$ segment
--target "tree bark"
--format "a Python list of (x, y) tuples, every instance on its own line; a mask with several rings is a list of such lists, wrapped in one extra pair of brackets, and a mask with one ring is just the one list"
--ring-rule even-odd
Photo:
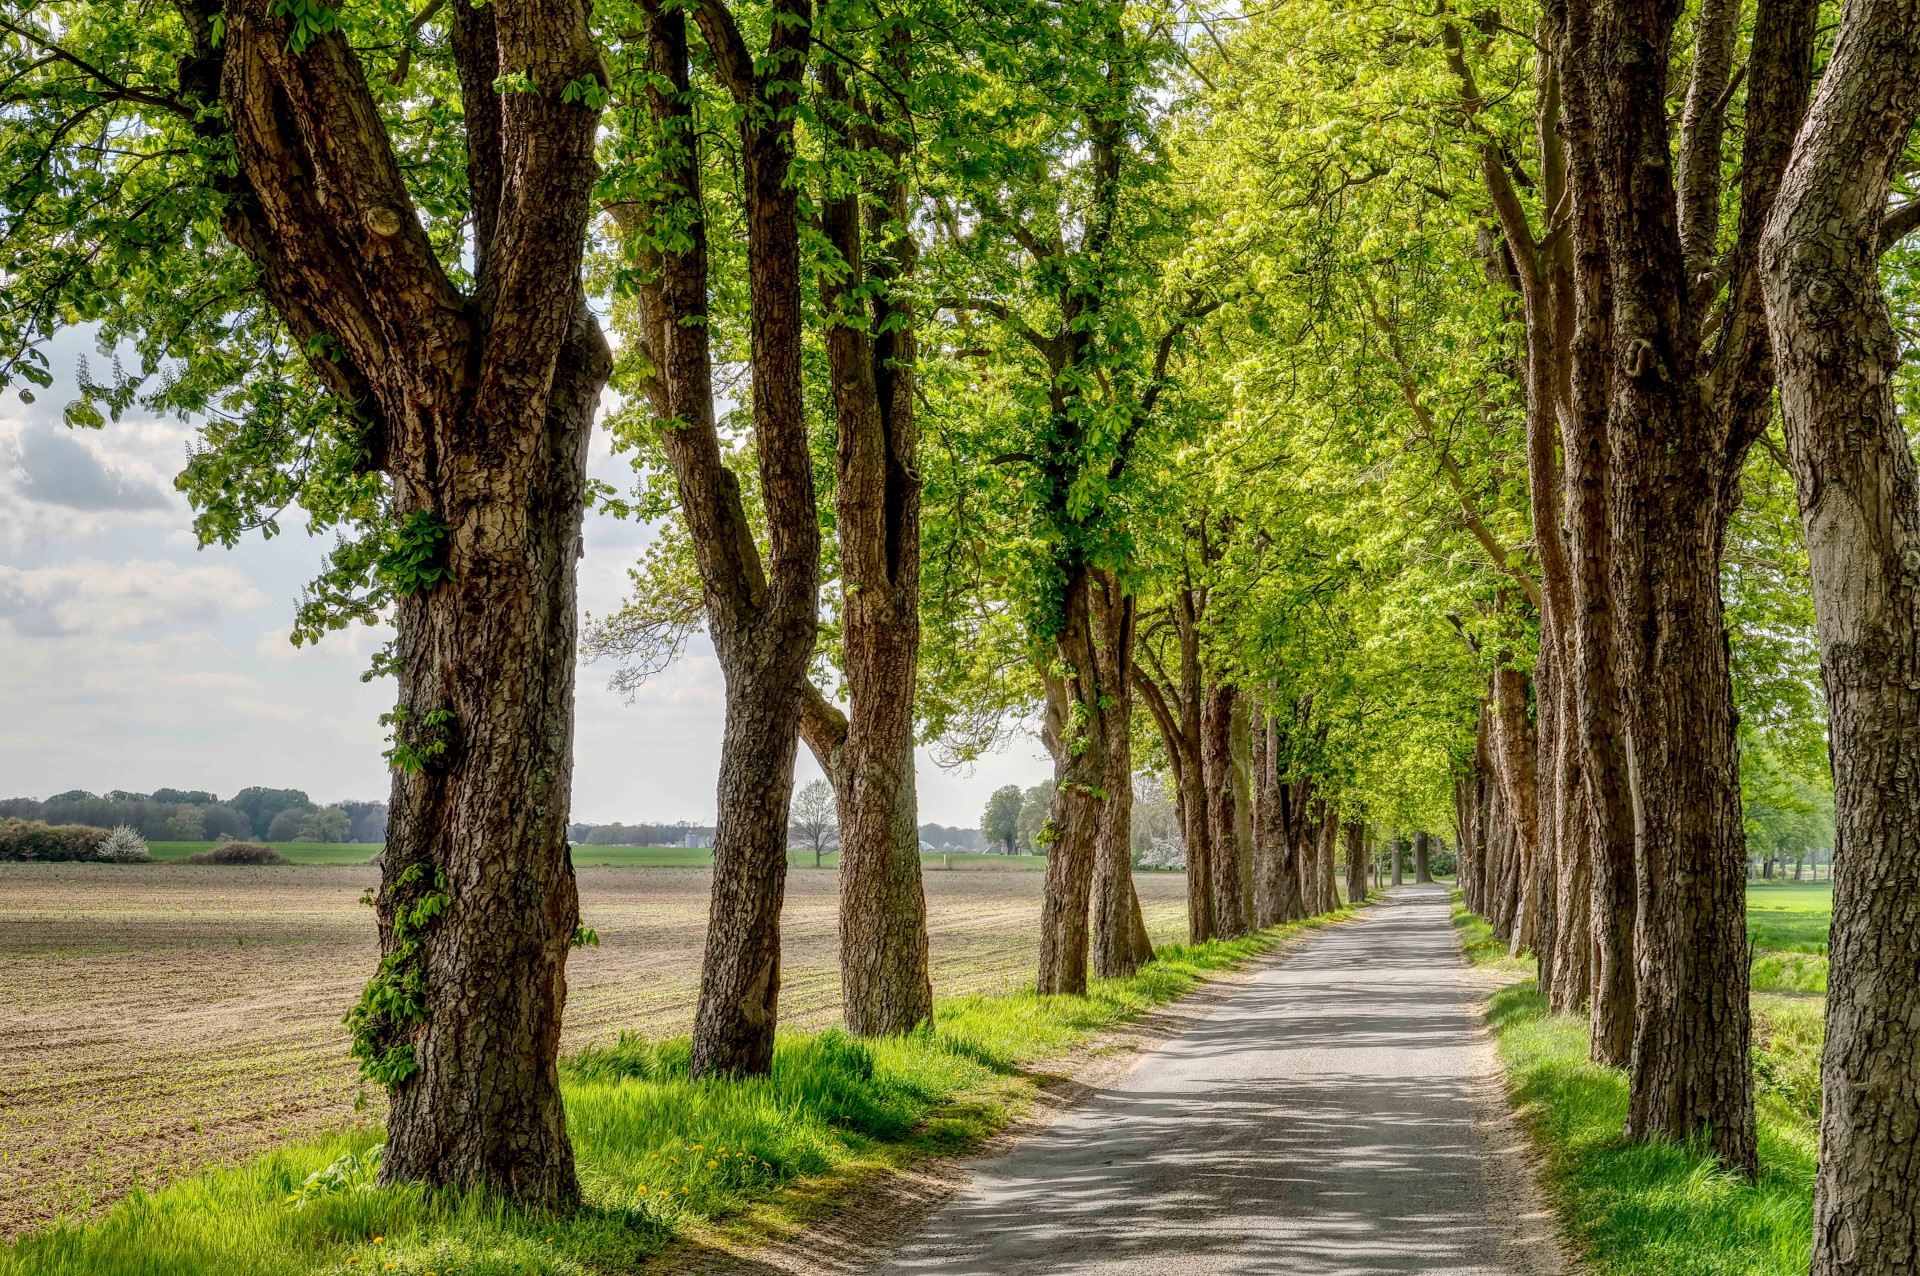
[[(839, 776), (841, 973), (846, 1024), (858, 1036), (907, 1032), (932, 1014), (925, 899), (921, 878), (915, 775), (913, 710), (919, 646), (920, 492), (914, 400), (915, 330), (911, 311), (894, 284), (911, 277), (917, 256), (903, 167), (905, 145), (883, 119), (860, 119), (836, 65), (821, 72), (835, 141), (879, 158), (884, 167), (863, 192), (849, 191), (822, 204), (820, 220), (825, 237), (838, 253), (840, 270), (823, 272), (820, 285), (836, 420), (836, 518), (842, 586), (842, 652), (850, 709)], [(881, 254), (868, 262), (869, 244)]]
[(1615, 656), (1624, 703), (1627, 773), (1637, 812), (1636, 1018), (1627, 1132), (1631, 1138), (1705, 1134), (1724, 1163), (1749, 1177), (1758, 1171), (1750, 1069), (1744, 853), (1732, 695), (1719, 584), (1719, 560), (1744, 456), (1770, 416), (1771, 367), (1755, 267), (1759, 239), (1810, 84), (1815, 10), (1813, 0), (1760, 0), (1746, 72), (1746, 114), (1739, 177), (1739, 225), (1730, 250), (1719, 248), (1724, 114), (1734, 84), (1729, 46), (1740, 20), (1735, 0), (1713, 0), (1699, 14), (1676, 186), (1667, 105), (1677, 9), (1659, 0), (1604, 0), (1555, 11), (1553, 43), (1567, 78), (1565, 133), (1574, 154), (1574, 202), (1600, 214), (1574, 218), (1575, 239), (1599, 231), (1605, 253), (1607, 298), (1580, 296), (1579, 309), (1591, 316), (1604, 300), (1610, 340), (1599, 355), (1607, 377), (1607, 475)]
[(1415, 834), (1414, 843), (1414, 858), (1415, 882), (1420, 884), (1431, 883), (1432, 879), (1430, 868), (1430, 835), (1424, 831), (1420, 831)]
[(1348, 824), (1346, 831), (1347, 849), (1347, 881), (1346, 886), (1347, 902), (1355, 904), (1365, 901), (1368, 893), (1367, 872), (1367, 858), (1365, 852), (1363, 823), (1357, 820)]
[(1266, 928), (1295, 918), (1290, 911), (1298, 890), (1294, 857), (1288, 834), (1288, 808), (1289, 787), (1281, 782), (1277, 765), (1277, 723), (1262, 704), (1254, 737), (1255, 789), (1257, 800), (1254, 915), (1257, 928)]
[(1253, 924), (1254, 858), (1254, 805), (1252, 791), (1252, 728), (1253, 698), (1245, 694), (1237, 694), (1230, 724), (1230, 758), (1235, 799), (1235, 832), (1240, 853), (1238, 887), (1242, 914), (1250, 929), (1258, 928)]
[(1322, 801), (1322, 820), (1316, 849), (1315, 876), (1315, 912), (1321, 914), (1337, 911), (1341, 906), (1337, 887), (1338, 869), (1338, 840), (1342, 819), (1333, 803)]
[[(1049, 673), (1046, 740), (1055, 762), (1056, 788), (1046, 828), (1048, 862), (1043, 899), (1038, 987), (1040, 994), (1083, 994), (1087, 988), (1089, 912), (1102, 810), (1109, 804), (1110, 757), (1128, 727), (1118, 708), (1131, 703), (1125, 692), (1132, 638), (1133, 603), (1115, 576), (1083, 564), (1068, 579), (1060, 632), (1054, 637), (1056, 664), (1064, 673)], [(1114, 951), (1133, 952), (1132, 935), (1119, 936), (1117, 924)], [(1123, 880), (1131, 892), (1130, 872)], [(1123, 910), (1112, 911), (1116, 924)]]
[(1144, 698), (1166, 745), (1173, 769), (1187, 865), (1186, 876), (1190, 943), (1199, 944), (1215, 936), (1211, 844), (1203, 752), (1202, 710), (1205, 692), (1199, 645), (1199, 628), (1207, 603), (1207, 590), (1187, 585), (1178, 590), (1164, 612), (1164, 621), (1172, 624), (1177, 650), (1177, 665), (1171, 675), (1156, 663), (1153, 674), (1140, 661), (1133, 665), (1132, 684)]
[(650, 107), (661, 144), (665, 188), (679, 194), (675, 206), (642, 211), (671, 218), (684, 250), (658, 254), (656, 285), (642, 294), (643, 339), (657, 373), (656, 412), (673, 425), (662, 434), (703, 581), (709, 630), (727, 683), (709, 924), (693, 1038), (692, 1074), (763, 1073), (771, 1068), (780, 981), (779, 917), (786, 878), (786, 830), (797, 734), (808, 699), (805, 675), (817, 621), (819, 536), (800, 382), (801, 315), (796, 192), (788, 181), (792, 105), (804, 67), (810, 15), (806, 0), (783, 0), (767, 57), (759, 68), (721, 0), (705, 0), (695, 11), (718, 74), (742, 110), (739, 126), (747, 227), (754, 427), (769, 536), (769, 564), (763, 568), (735, 477), (721, 459), (715, 419), (707, 322), (707, 253), (696, 129), (689, 86), (684, 10), (649, 5)]
[[(328, 357), (312, 363), (331, 391), (369, 418), (372, 462), (391, 478), (393, 514), (449, 576), (396, 585), (394, 662), (399, 682), (392, 809), (377, 905), (383, 960), (376, 982), (418, 978), (405, 1014), (371, 996), (356, 1013), (356, 1050), (391, 1091), (383, 1182), (489, 1188), (533, 1205), (570, 1206), (580, 1195), (560, 1101), (557, 1068), (566, 958), (579, 921), (565, 834), (570, 792), (578, 560), (588, 433), (611, 359), (579, 285), (598, 114), (559, 89), (597, 65), (584, 9), (528, 4), (453, 17), (453, 43), (462, 92), (473, 208), (476, 288), (466, 296), (446, 276), (420, 223), (358, 57), (339, 33), (319, 35), (295, 52), (288, 19), (268, 0), (234, 0), (217, 44), (206, 11), (197, 11), (194, 58), (182, 63), (182, 91), (225, 108), (204, 129), (228, 132), (237, 162), (222, 215), (222, 229), (259, 270), (258, 286), (298, 344), (330, 338)], [(492, 67), (526, 68), (544, 90), (502, 98), (490, 92)]]
[(1920, 807), (1911, 778), (1912, 759), (1920, 755), (1920, 483), (1893, 388), (1902, 353), (1878, 274), (1892, 177), (1920, 113), (1920, 16), (1911, 4), (1848, 0), (1833, 53), (1785, 174), (1762, 245), (1763, 277), (1788, 445), (1808, 548), (1829, 718), (1835, 798), (1834, 887), (1818, 1167), (1814, 1188), (1813, 1276), (1855, 1276), (1913, 1269), (1920, 1248), (1920, 1030)]
[(1243, 906), (1241, 887), (1244, 856), (1239, 839), (1236, 786), (1232, 758), (1231, 728), (1237, 689), (1230, 683), (1217, 682), (1208, 689), (1204, 699), (1202, 737), (1202, 762), (1205, 775), (1209, 834), (1212, 852), (1211, 879), (1216, 934), (1222, 938), (1236, 938), (1247, 933), (1250, 921)]
[(1102, 687), (1110, 688), (1098, 711), (1106, 732), (1104, 792), (1096, 833), (1094, 885), (1091, 892), (1094, 973), (1109, 979), (1128, 978), (1153, 956), (1132, 879), (1131, 851), (1132, 769), (1130, 736), (1132, 713), (1131, 674), (1135, 636), (1135, 601), (1112, 576), (1101, 577), (1101, 600), (1094, 611), (1102, 629), (1096, 649), (1102, 662), (1100, 670)]

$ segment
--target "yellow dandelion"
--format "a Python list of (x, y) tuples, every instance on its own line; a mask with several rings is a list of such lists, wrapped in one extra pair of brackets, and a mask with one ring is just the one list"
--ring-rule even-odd
[(718, 1167), (718, 1161), (710, 1158), (706, 1163), (707, 1168), (713, 1169)]
[(372, 1239), (372, 1243), (377, 1244), (383, 1244), (385, 1239), (384, 1235), (375, 1235)]
[(700, 1143), (696, 1143), (691, 1146), (690, 1150), (697, 1151), (704, 1150), (704, 1144)]

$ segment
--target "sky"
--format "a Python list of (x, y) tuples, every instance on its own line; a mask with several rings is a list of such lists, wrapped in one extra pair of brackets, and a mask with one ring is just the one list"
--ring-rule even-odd
[[(233, 550), (196, 547), (189, 507), (171, 485), (194, 435), (189, 425), (135, 412), (99, 431), (69, 430), (61, 421), (78, 357), (102, 361), (84, 332), (68, 331), (48, 351), (57, 382), (26, 405), (12, 388), (0, 393), (0, 796), (45, 797), (64, 790), (202, 789), (226, 796), (251, 785), (304, 789), (316, 802), (386, 797), (383, 731), (376, 719), (393, 704), (392, 681), (360, 682), (370, 654), (387, 638), (385, 630), (355, 627), (298, 650), (287, 641), (295, 602), (331, 544), (294, 524), (269, 541), (255, 533)], [(607, 687), (610, 667), (580, 668), (573, 818), (590, 822), (713, 821), (724, 685), (710, 646), (698, 637), (678, 662), (628, 698)], [(917, 776), (922, 822), (975, 827), (990, 792), (1003, 784), (1035, 785), (1051, 771), (1037, 738), (1022, 734), (1002, 751), (960, 771), (941, 769), (922, 749)], [(648, 528), (590, 513), (580, 583), (582, 608), (597, 615), (617, 608)], [(594, 476), (625, 487), (630, 471), (597, 430), (590, 465)], [(802, 746), (798, 782), (820, 777)]]

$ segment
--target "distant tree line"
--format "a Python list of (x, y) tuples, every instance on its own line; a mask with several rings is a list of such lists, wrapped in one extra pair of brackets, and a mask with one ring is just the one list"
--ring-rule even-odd
[(382, 801), (347, 801), (321, 807), (302, 790), (249, 787), (223, 801), (211, 792), (165, 788), (146, 793), (113, 790), (101, 795), (74, 789), (43, 800), (25, 797), (0, 799), (0, 818), (35, 820), (52, 826), (131, 827), (150, 841), (260, 840), (269, 842), (384, 843), (388, 808)]
[(710, 845), (714, 831), (711, 826), (701, 826), (682, 821), (670, 823), (641, 823), (630, 825), (618, 822), (603, 824), (577, 822), (569, 824), (567, 833), (569, 842), (576, 845), (604, 846), (680, 846), (686, 844), (688, 835), (693, 834), (696, 845)]

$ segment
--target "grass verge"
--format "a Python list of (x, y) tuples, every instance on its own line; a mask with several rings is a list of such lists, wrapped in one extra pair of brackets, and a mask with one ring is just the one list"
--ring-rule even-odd
[(1298, 932), (1333, 920), (1325, 917), (1234, 941), (1168, 948), (1130, 980), (1096, 981), (1086, 997), (995, 996), (942, 999), (931, 1022), (907, 1037), (865, 1042), (838, 1033), (782, 1034), (769, 1078), (690, 1081), (686, 1038), (653, 1042), (636, 1036), (570, 1057), (563, 1065), (564, 1097), (586, 1205), (563, 1217), (519, 1210), (484, 1192), (457, 1193), (376, 1187), (371, 1152), (380, 1135), (371, 1129), (290, 1145), (249, 1163), (132, 1196), (93, 1220), (44, 1229), (0, 1250), (0, 1276), (335, 1276), (368, 1272), (428, 1276), (572, 1276), (619, 1271), (756, 1204), (802, 1195), (826, 1177), (874, 1172), (919, 1156), (964, 1149), (1006, 1125), (1040, 1083), (1039, 1065), (1169, 1002)]
[[(1529, 977), (1495, 992), (1486, 1007), (1514, 1112), (1543, 1162), (1543, 1185), (1585, 1270), (1603, 1276), (1803, 1276), (1810, 1258), (1812, 1185), (1816, 1148), (1820, 1008), (1817, 1003), (1762, 996), (1754, 1000), (1756, 1086), (1761, 1175), (1753, 1185), (1723, 1171), (1701, 1145), (1662, 1141), (1631, 1144), (1622, 1138), (1629, 1091), (1625, 1073), (1589, 1062), (1586, 1020), (1552, 1013)], [(1471, 962), (1533, 968), (1530, 959), (1514, 964), (1481, 921), (1455, 902), (1455, 924)]]

